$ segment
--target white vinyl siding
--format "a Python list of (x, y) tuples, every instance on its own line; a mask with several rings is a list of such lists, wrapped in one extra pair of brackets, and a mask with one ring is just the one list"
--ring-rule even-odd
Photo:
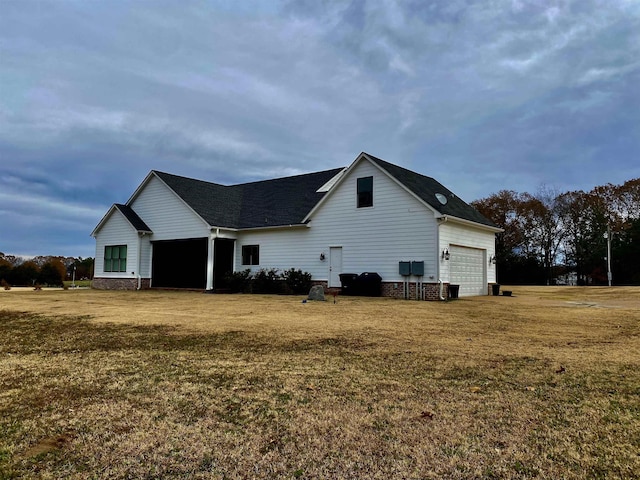
[(151, 241), (177, 239), (209, 237), (209, 229), (205, 222), (192, 210), (172, 191), (156, 177), (152, 176), (148, 182), (130, 206), (153, 232)]
[[(238, 246), (254, 244), (260, 244), (260, 266), (252, 269), (267, 268), (287, 269), (293, 267), (312, 273), (314, 280), (329, 280), (329, 247), (342, 247), (342, 273), (378, 272), (385, 282), (402, 282), (397, 263), (402, 260), (425, 261), (425, 274), (423, 281), (433, 281), (437, 273), (435, 253), (436, 249), (436, 222), (432, 211), (425, 206), (376, 167), (367, 161), (361, 161), (349, 174), (313, 215), (309, 227), (238, 233)], [(357, 208), (357, 178), (373, 176), (374, 191), (373, 206), (369, 208)], [(325, 260), (321, 260), (320, 253), (325, 253)], [(241, 259), (237, 257), (236, 264), (240, 265)]]
[[(138, 248), (138, 235), (136, 231), (121, 213), (115, 208), (112, 213), (100, 230), (96, 236), (95, 276), (99, 277), (122, 278), (128, 278), (133, 277), (131, 273), (136, 271)], [(127, 271), (123, 272), (104, 272), (104, 263), (105, 247), (115, 245), (127, 245)]]
[(151, 255), (152, 249), (149, 235), (144, 235), (140, 240), (140, 275), (145, 278), (151, 278)]

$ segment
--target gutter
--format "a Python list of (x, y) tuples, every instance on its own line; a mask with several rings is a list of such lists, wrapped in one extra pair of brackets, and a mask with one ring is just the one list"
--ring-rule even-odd
[(495, 233), (499, 233), (505, 230), (499, 227), (494, 227), (476, 222), (469, 220), (464, 219), (457, 217), (445, 215), (442, 215), (436, 218), (442, 223), (444, 223), (448, 221), (474, 227), (478, 229), (487, 230), (491, 231)]
[(284, 225), (280, 225), (260, 227), (250, 227), (236, 230), (239, 232), (250, 231), (269, 230), (286, 229), (306, 228), (310, 228), (310, 222), (308, 223), (294, 224)]

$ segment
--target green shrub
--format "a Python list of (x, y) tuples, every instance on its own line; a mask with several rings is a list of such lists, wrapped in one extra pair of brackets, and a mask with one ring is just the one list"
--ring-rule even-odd
[(282, 292), (282, 278), (278, 273), (278, 269), (273, 268), (271, 269), (262, 269), (255, 273), (252, 282), (252, 292), (255, 293), (269, 294), (280, 293)]
[(292, 268), (283, 272), (282, 276), (286, 285), (287, 293), (296, 294), (307, 294), (311, 288), (312, 284), (312, 275), (308, 272), (304, 272), (300, 269)]
[(225, 276), (225, 281), (231, 293), (246, 293), (250, 291), (251, 281), (251, 269), (247, 269), (241, 271), (231, 272)]

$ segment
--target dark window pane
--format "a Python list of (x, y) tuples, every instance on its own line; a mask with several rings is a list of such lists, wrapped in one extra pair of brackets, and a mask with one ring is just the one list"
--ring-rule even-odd
[(373, 177), (365, 177), (357, 179), (357, 208), (369, 207), (373, 206)]
[(246, 245), (242, 247), (242, 265), (259, 265), (259, 245)]

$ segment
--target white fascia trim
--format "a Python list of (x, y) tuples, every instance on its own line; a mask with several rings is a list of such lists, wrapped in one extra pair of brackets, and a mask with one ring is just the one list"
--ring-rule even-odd
[(106, 222), (111, 215), (114, 209), (115, 210), (116, 209), (115, 204), (112, 204), (95, 228), (93, 230), (90, 235), (90, 236), (95, 238), (98, 232)]
[(146, 176), (133, 193), (128, 200), (127, 199), (126, 205), (130, 205), (139, 195), (143, 189), (144, 189), (152, 177), (157, 176), (153, 170), (146, 175)]
[(311, 217), (333, 192), (344, 182), (351, 172), (361, 161), (366, 160), (368, 161), (391, 180), (423, 205), (436, 216), (440, 216), (440, 212), (435, 209), (409, 189), (389, 173), (381, 167), (365, 153), (361, 152), (351, 165), (344, 170), (341, 176), (324, 196), (307, 215), (303, 220), (303, 222), (307, 222)]
[(372, 159), (365, 153), (361, 154), (368, 159), (374, 166), (400, 187), (422, 204), (436, 216), (440, 215), (440, 212), (433, 207), (408, 188), (388, 172), (380, 166)]
[(153, 176), (159, 181), (184, 205), (190, 210), (209, 228), (214, 228), (210, 225), (183, 199), (170, 187), (157, 175), (155, 171), (151, 171), (142, 183), (136, 190), (129, 200), (127, 201), (126, 205), (130, 205), (135, 199), (143, 189)]
[(289, 229), (295, 229), (310, 228), (310, 223), (303, 223), (299, 224), (294, 224), (274, 226), (241, 228), (241, 229), (235, 230), (239, 232), (256, 231), (274, 230)]
[(457, 217), (446, 215), (441, 215), (436, 217), (440, 225), (444, 223), (449, 222), (461, 224), (466, 226), (470, 226), (474, 227), (478, 229), (490, 231), (494, 233), (500, 233), (504, 231), (504, 229), (497, 227), (493, 227), (479, 223)]
[(342, 170), (335, 182), (326, 193), (305, 217), (302, 221), (303, 224), (306, 224), (312, 216), (327, 200), (339, 186), (343, 183), (350, 173), (355, 167), (359, 162), (366, 158), (370, 161), (364, 152), (361, 152), (355, 160), (349, 166)]
[(333, 177), (316, 191), (316, 193), (323, 193), (328, 192), (331, 188), (345, 173), (347, 169), (346, 167)]
[(95, 238), (98, 232), (108, 220), (115, 210), (124, 218), (127, 223), (135, 232), (140, 233), (146, 233), (151, 234), (152, 232), (147, 231), (137, 230), (120, 210), (113, 204), (106, 213), (98, 224), (91, 233), (90, 236)]

